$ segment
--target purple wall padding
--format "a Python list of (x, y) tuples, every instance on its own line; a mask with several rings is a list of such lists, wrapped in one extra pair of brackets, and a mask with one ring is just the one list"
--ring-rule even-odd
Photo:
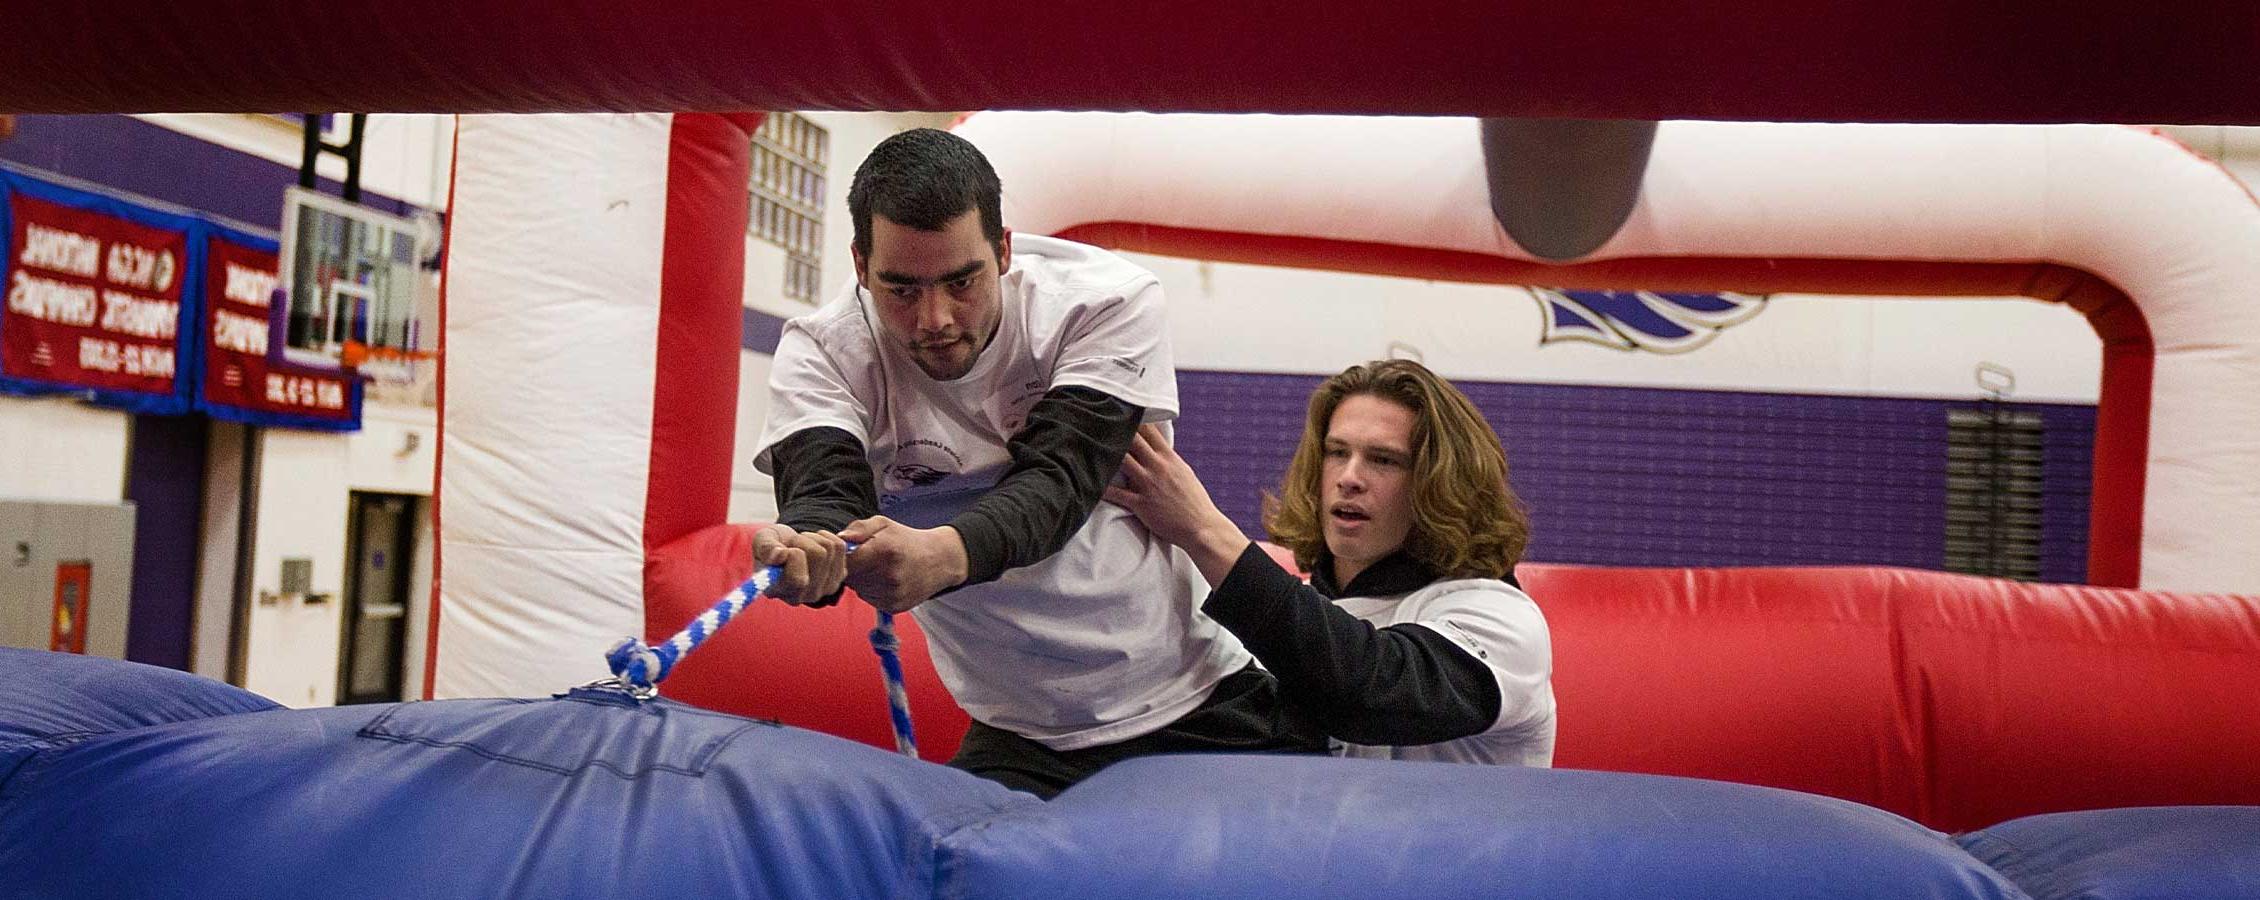
[[(1856, 564), (1941, 568), (1943, 560), (1947, 409), (1963, 404), (1934, 400), (1457, 381), (1499, 433), (1508, 451), (1512, 483), (1533, 512), (1534, 534), (1528, 557), (1534, 561), (1605, 565), (1692, 566)], [(1252, 534), (1260, 534), (1260, 496), (1274, 489), (1300, 433), (1308, 396), (1322, 377), (1187, 370), (1179, 373), (1182, 410), (1178, 443), (1224, 511)], [(2094, 416), (2092, 406), (2016, 404), (2042, 414), (2048, 427), (2043, 577), (2050, 581), (2084, 582), (2089, 472)]]
[(126, 498), (136, 504), (127, 657), (131, 661), (184, 670), (190, 669), (192, 612), (197, 582), (207, 447), (207, 420), (200, 416), (134, 415), (132, 419)]
[[(17, 117), (17, 134), (0, 143), (1, 159), (271, 230), (280, 228), (284, 189), (297, 183), (297, 168), (237, 151), (125, 115), (25, 115)], [(395, 215), (412, 215), (414, 206), (364, 189), (362, 204)], [(336, 196), (341, 183), (323, 177), (321, 191)]]

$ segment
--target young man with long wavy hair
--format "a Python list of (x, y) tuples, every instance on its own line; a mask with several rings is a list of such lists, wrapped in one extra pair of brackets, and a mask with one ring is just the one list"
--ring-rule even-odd
[(1550, 766), (1556, 729), (1548, 630), (1539, 609), (1514, 581), (1513, 570), (1529, 538), (1528, 518), (1507, 480), (1507, 463), (1499, 439), (1465, 395), (1415, 361), (1383, 360), (1352, 367), (1323, 383), (1310, 400), (1306, 428), (1277, 496), (1267, 504), (1267, 529), (1312, 574), (1308, 585), (1281, 568), (1216, 508), (1198, 478), (1157, 429), (1142, 430), (1107, 498), (1132, 510), (1151, 532), (1186, 551), (1213, 588), (1202, 609), (1238, 637), (1277, 678), (1288, 701), (1309, 711), (1350, 756)]

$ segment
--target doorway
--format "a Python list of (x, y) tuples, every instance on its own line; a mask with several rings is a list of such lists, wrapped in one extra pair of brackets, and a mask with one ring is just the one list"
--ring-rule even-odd
[(402, 694), (404, 644), (419, 496), (357, 491), (350, 494), (343, 638), (338, 703), (343, 704), (398, 701)]

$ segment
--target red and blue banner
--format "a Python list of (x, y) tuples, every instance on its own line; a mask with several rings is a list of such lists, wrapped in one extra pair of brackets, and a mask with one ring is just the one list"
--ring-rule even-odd
[(271, 312), (278, 283), (278, 242), (216, 225), (206, 228), (202, 366), (195, 405), (216, 418), (265, 425), (332, 430), (351, 430), (359, 427), (362, 387), (359, 379), (337, 371), (316, 371), (288, 365), (270, 347), (283, 336), (274, 331)]
[(98, 403), (144, 413), (185, 413), (194, 405), (183, 374), (196, 357), (193, 329), (182, 326), (194, 320), (198, 255), (191, 252), (192, 236), (203, 224), (193, 216), (157, 210), (87, 190), (45, 182), (0, 170), (0, 234), (7, 236), (0, 274), (6, 285), (6, 304), (0, 308), (0, 389), (18, 393), (81, 393)]
[(7, 298), (0, 310), (0, 393), (78, 395), (95, 403), (139, 413), (182, 414), (194, 411), (248, 424), (349, 431), (360, 427), (362, 392), (358, 378), (343, 372), (292, 368), (270, 353), (270, 307), (276, 282), (278, 241), (190, 213), (158, 209), (85, 186), (69, 185), (0, 167), (0, 276)]

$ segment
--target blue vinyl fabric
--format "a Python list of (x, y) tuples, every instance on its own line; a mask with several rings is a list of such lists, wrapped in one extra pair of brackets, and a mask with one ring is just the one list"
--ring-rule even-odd
[(7, 797), (10, 777), (30, 756), (95, 736), (157, 725), (281, 708), (270, 700), (220, 682), (171, 669), (79, 655), (0, 647), (0, 728), (0, 799)]
[(2182, 806), (2111, 809), (2039, 815), (2018, 819), (1959, 836), (1957, 841), (1976, 857), (2012, 879), (2037, 900), (2244, 900), (2260, 897), (2260, 806)]
[(29, 757), (0, 796), (0, 897), (203, 897), (440, 898), (637, 896), (823, 898), (930, 896), (937, 841), (953, 830), (1038, 801), (966, 774), (828, 736), (657, 700), (640, 706), (615, 692), (580, 691), (547, 700), (464, 700), (264, 712), (176, 722), (92, 736)]
[(1880, 810), (1813, 795), (1700, 780), (1599, 772), (1302, 757), (1184, 756), (1135, 759), (1112, 767), (1041, 807), (1017, 812), (949, 838), (940, 895), (952, 898), (1354, 897), (1765, 900), (1769, 898), (2022, 898), (2026, 895), (1937, 833)]
[(1153, 756), (1116, 765), (1047, 804), (957, 771), (815, 732), (588, 688), (549, 699), (466, 700), (293, 710), (209, 679), (134, 663), (0, 648), (0, 892), (0, 898), (749, 897), (800, 898), (1246, 897), (1601, 898), (1929, 898), (1933, 900), (2204, 900), (2260, 897), (2260, 807), (2155, 807), (2034, 816), (1951, 839), (1881, 810), (1814, 795), (1713, 781), (1618, 773), (1279, 756)]

